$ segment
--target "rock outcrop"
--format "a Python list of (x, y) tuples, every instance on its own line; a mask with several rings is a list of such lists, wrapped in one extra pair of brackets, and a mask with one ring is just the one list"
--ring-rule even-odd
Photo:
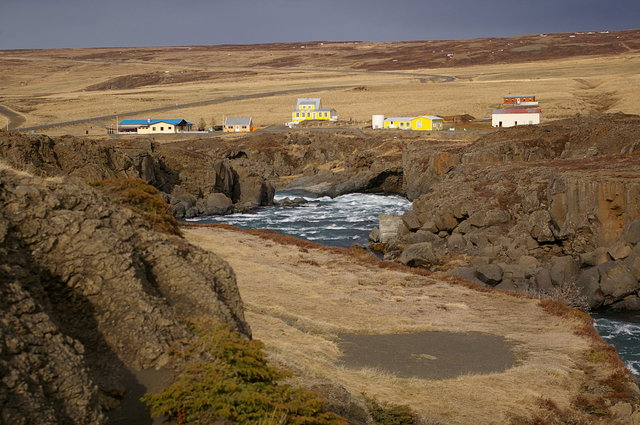
[[(45, 136), (0, 132), (0, 154), (9, 165), (39, 176), (75, 176), (90, 182), (113, 178), (138, 177), (162, 191), (166, 201), (172, 205), (176, 218), (189, 218), (202, 215), (229, 213), (235, 211), (244, 211), (264, 205), (273, 205), (274, 187), (251, 169), (245, 169), (240, 166), (232, 166), (229, 160), (215, 158), (201, 152), (193, 152), (178, 145), (164, 146), (146, 139), (135, 138), (110, 141), (96, 141), (69, 137), (52, 138)], [(209, 195), (220, 194), (231, 200), (231, 207), (220, 204), (221, 197), (214, 204)]]
[[(399, 261), (407, 263), (409, 257), (414, 264), (435, 264), (429, 252), (422, 260), (415, 257), (416, 248), (428, 242), (439, 260), (460, 276), (504, 289), (545, 292), (574, 283), (586, 297), (591, 308), (608, 307), (640, 309), (638, 270), (640, 250), (638, 239), (640, 222), (640, 117), (617, 114), (599, 117), (579, 118), (544, 125), (503, 129), (483, 137), (471, 145), (454, 147), (434, 145), (408, 148), (403, 156), (407, 193), (415, 197), (412, 210), (402, 217), (403, 225), (397, 227), (395, 235), (385, 234), (387, 252), (397, 253)], [(380, 231), (375, 231), (370, 238), (380, 243)]]
[[(0, 413), (3, 423), (22, 424), (101, 424), (106, 422), (105, 411), (116, 407), (126, 391), (125, 381), (131, 378), (131, 370), (162, 367), (167, 361), (167, 348), (172, 341), (191, 335), (182, 318), (203, 315), (215, 318), (249, 337), (251, 332), (244, 318), (243, 308), (232, 269), (215, 255), (192, 246), (181, 238), (156, 232), (132, 210), (110, 206), (109, 199), (80, 180), (63, 177), (44, 179), (3, 167), (0, 171)], [(45, 160), (56, 156), (44, 154), (37, 157)], [(46, 149), (52, 146), (44, 142), (39, 148)], [(103, 177), (98, 169), (94, 177)], [(42, 167), (54, 166), (44, 161)]]

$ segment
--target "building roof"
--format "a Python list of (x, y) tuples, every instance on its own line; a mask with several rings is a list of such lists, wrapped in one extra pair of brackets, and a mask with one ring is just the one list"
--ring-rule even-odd
[(227, 117), (225, 120), (225, 124), (223, 125), (230, 126), (234, 126), (238, 125), (243, 126), (247, 126), (251, 125), (252, 118), (250, 117)]
[(192, 125), (194, 124), (183, 119), (141, 119), (143, 120), (137, 119), (132, 119), (130, 120), (122, 120), (119, 125), (125, 126), (129, 125), (134, 126), (147, 126), (156, 124), (161, 123), (165, 123), (173, 125)]
[(389, 117), (384, 120), (386, 121), (409, 121), (415, 118), (416, 117)]
[(540, 113), (542, 109), (538, 108), (512, 108), (510, 109), (494, 109), (492, 113), (495, 114), (516, 114), (521, 113), (519, 114), (530, 113)]
[[(425, 115), (420, 117), (432, 120), (445, 120), (442, 117), (430, 115)], [(415, 117), (418, 118), (420, 118), (419, 117)]]
[(323, 112), (331, 112), (336, 110), (333, 108), (322, 108), (320, 109), (315, 109), (316, 111)]
[(297, 101), (296, 105), (296, 109), (299, 109), (301, 105), (314, 105), (315, 109), (319, 109), (320, 108), (321, 100), (320, 98), (298, 98)]

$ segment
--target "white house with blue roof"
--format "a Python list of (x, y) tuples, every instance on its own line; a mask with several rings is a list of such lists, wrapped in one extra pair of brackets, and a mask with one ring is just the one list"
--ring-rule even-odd
[(140, 120), (136, 119), (131, 119), (129, 120), (123, 120), (118, 124), (118, 133), (158, 134), (168, 134), (192, 131), (194, 124), (183, 119), (144, 119)]

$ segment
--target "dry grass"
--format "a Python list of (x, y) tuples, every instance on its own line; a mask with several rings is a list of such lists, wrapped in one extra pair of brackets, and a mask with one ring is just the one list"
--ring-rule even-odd
[[(383, 402), (409, 405), (423, 417), (449, 424), (504, 424), (515, 416), (527, 418), (542, 410), (536, 401), (543, 397), (550, 399), (563, 409), (576, 410), (571, 404), (587, 383), (599, 380), (615, 379), (616, 368), (608, 362), (592, 363), (588, 355), (594, 348), (593, 335), (582, 335), (586, 328), (584, 317), (552, 306), (540, 308), (539, 301), (498, 292), (471, 291), (457, 282), (448, 283), (439, 278), (411, 273), (404, 269), (384, 269), (342, 251), (322, 248), (309, 242), (291, 242), (290, 238), (267, 236), (258, 232), (235, 231), (228, 228), (184, 228), (185, 237), (193, 243), (216, 252), (229, 262), (234, 269), (255, 337), (265, 343), (272, 360), (302, 375), (328, 378), (343, 385), (354, 395), (365, 393)], [(400, 333), (417, 331), (478, 332), (502, 336), (510, 343), (517, 360), (516, 366), (504, 372), (487, 375), (467, 375), (445, 380), (404, 379), (376, 370), (347, 368), (341, 365), (339, 349), (335, 341), (337, 333)]]
[[(264, 126), (288, 121), (297, 96), (322, 97), (324, 105), (336, 108), (344, 120), (369, 121), (372, 114), (403, 115), (435, 114), (450, 115), (467, 113), (479, 118), (489, 116), (491, 109), (499, 104), (503, 94), (535, 93), (542, 102), (543, 119), (554, 119), (595, 112), (613, 112), (640, 113), (640, 105), (635, 101), (640, 95), (639, 54), (632, 52), (615, 56), (560, 59), (525, 63), (489, 65), (431, 69), (408, 69), (402, 72), (434, 73), (455, 76), (457, 81), (449, 83), (426, 83), (419, 77), (387, 74), (349, 74), (333, 72), (254, 69), (256, 75), (248, 75), (245, 68), (224, 68), (218, 70), (224, 77), (111, 90), (85, 91), (86, 87), (121, 76), (165, 73), (169, 75), (199, 71), (210, 74), (211, 69), (204, 67), (214, 63), (232, 63), (240, 66), (257, 62), (252, 56), (262, 55), (286, 58), (289, 52), (234, 52), (232, 61), (223, 53), (194, 55), (186, 51), (154, 49), (143, 59), (157, 63), (130, 62), (93, 63), (81, 58), (82, 51), (39, 51), (7, 52), (0, 61), (0, 71), (4, 77), (0, 83), (1, 102), (26, 116), (26, 126), (125, 112), (229, 96), (305, 88), (304, 94), (281, 95), (187, 108), (153, 114), (159, 116), (180, 116), (197, 123), (202, 117), (208, 122), (213, 116), (219, 125), (225, 116), (252, 116), (257, 125)], [(52, 129), (49, 134), (83, 134), (88, 130), (92, 136), (105, 134), (100, 125), (113, 125), (113, 120)], [(319, 66), (330, 67), (330, 59), (310, 57)], [(181, 65), (186, 61), (203, 64), (203, 68)], [(145, 114), (136, 118), (150, 118)]]

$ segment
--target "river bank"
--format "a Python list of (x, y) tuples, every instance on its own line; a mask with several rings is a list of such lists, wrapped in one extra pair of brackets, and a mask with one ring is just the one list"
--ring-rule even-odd
[[(576, 396), (591, 397), (585, 388), (604, 390), (599, 384), (611, 370), (608, 363), (592, 363), (588, 354), (602, 345), (575, 330), (584, 326), (583, 318), (551, 315), (538, 301), (482, 288), (470, 289), (466, 286), (447, 282), (443, 276), (425, 276), (423, 272), (386, 262), (378, 262), (366, 254), (366, 261), (353, 252), (311, 243), (272, 233), (193, 225), (184, 229), (185, 236), (193, 244), (219, 253), (235, 269), (238, 284), (247, 309), (247, 317), (256, 338), (265, 342), (271, 360), (293, 371), (297, 381), (303, 385), (345, 389), (354, 397), (364, 392), (382, 401), (409, 405), (425, 418), (451, 424), (466, 424), (472, 421), (485, 424), (505, 424), (516, 418), (547, 415), (538, 402), (542, 396), (573, 412)], [(486, 374), (467, 375), (460, 370), (457, 376), (445, 379), (401, 378), (390, 372), (370, 366), (348, 367), (343, 362), (339, 345), (339, 334), (404, 334), (417, 332), (440, 332), (460, 335), (477, 332), (504, 338), (516, 362), (505, 370)], [(426, 349), (412, 352), (428, 367), (430, 359), (444, 356)], [(457, 356), (455, 349), (444, 355)]]

